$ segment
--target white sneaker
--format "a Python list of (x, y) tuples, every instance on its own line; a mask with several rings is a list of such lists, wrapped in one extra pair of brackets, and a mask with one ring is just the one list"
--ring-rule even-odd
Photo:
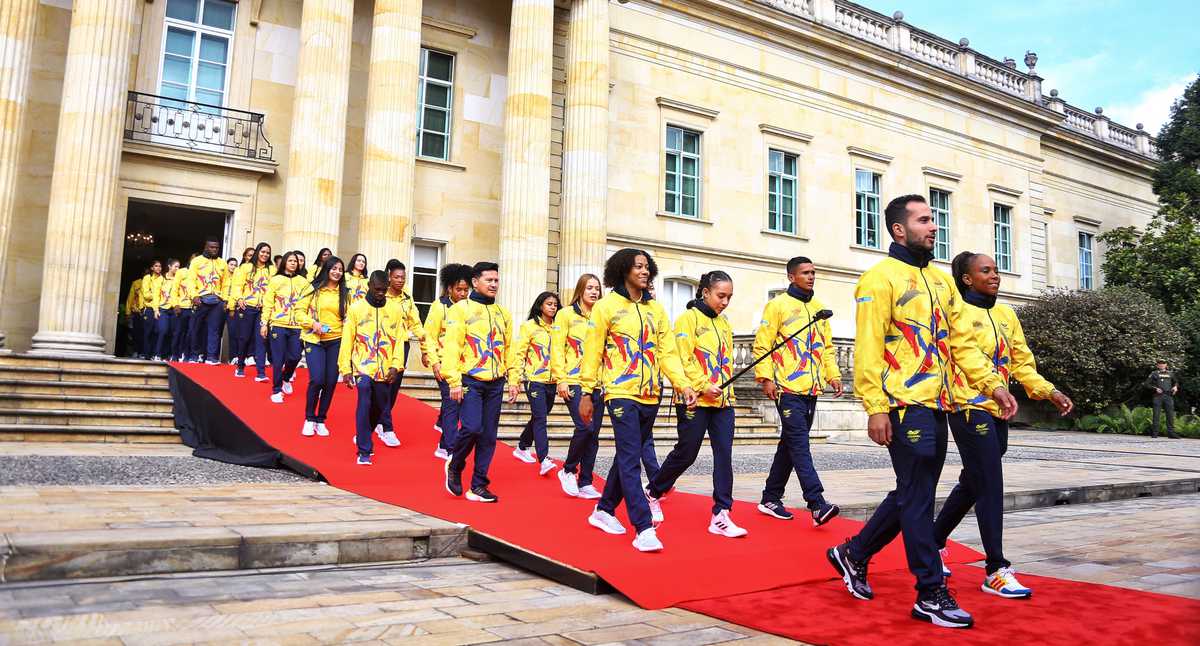
[(316, 423), (311, 421), (305, 421), (305, 422), (302, 428), (302, 436), (309, 437), (314, 436)]
[(288, 395), (293, 394), (293, 388), (290, 381), (283, 381), (281, 388), (283, 394)]
[(207, 360), (209, 361), (205, 361), (206, 365), (215, 366), (221, 365), (220, 362), (213, 360)]
[(655, 529), (651, 527), (639, 533), (632, 543), (635, 548), (642, 552), (650, 552), (661, 551), (664, 547), (658, 538)]
[(269, 378), (265, 375), (259, 375), (254, 378), (255, 383), (256, 382), (265, 382), (269, 380)]
[(652, 522), (656, 525), (661, 524), (664, 520), (664, 516), (658, 499), (652, 497), (647, 489), (644, 491), (650, 510), (652, 517)]
[(939, 558), (943, 577), (946, 578), (950, 577), (952, 573), (945, 562), (949, 554), (948, 548), (941, 548), (939, 551)]
[(270, 397), (270, 401), (274, 403), (281, 404), (284, 402), (283, 395), (282, 393), (273, 393)]
[(599, 499), (603, 494), (594, 487), (594, 486), (589, 484), (579, 488), (578, 498), (587, 499)]
[(711, 533), (732, 538), (742, 537), (748, 534), (747, 530), (738, 526), (732, 521), (728, 510), (723, 510), (712, 517), (708, 530)]
[(569, 473), (564, 470), (560, 470), (558, 476), (562, 489), (568, 496), (577, 497), (581, 494), (577, 481), (577, 477), (574, 473)]
[(317, 436), (324, 437), (330, 436), (330, 432), (324, 423), (317, 423), (316, 428), (316, 432)]
[(382, 435), (383, 431), (383, 429), (382, 424), (377, 424), (374, 429), (374, 432), (379, 435)]
[(539, 475), (543, 476), (553, 470), (557, 466), (551, 459), (547, 457), (541, 462), (539, 470)]
[(534, 456), (531, 455), (527, 449), (516, 448), (513, 451), (512, 455), (523, 462), (531, 464), (536, 463), (537, 461)]
[(606, 533), (618, 535), (626, 533), (626, 529), (615, 516), (595, 508), (587, 520), (589, 524), (606, 532)]
[(444, 448), (438, 447), (434, 453), (435, 457), (444, 460), (449, 460), (451, 456)]
[(1022, 599), (1031, 597), (1032, 590), (1024, 586), (1016, 579), (1014, 570), (1009, 566), (998, 570), (987, 577), (981, 587), (984, 592), (1005, 598), (1011, 598)]
[(443, 432), (440, 426), (434, 423), (433, 428), (436, 432), (440, 434)]
[(397, 447), (401, 444), (393, 431), (382, 431), (381, 427), (377, 432), (377, 434), (386, 447)]

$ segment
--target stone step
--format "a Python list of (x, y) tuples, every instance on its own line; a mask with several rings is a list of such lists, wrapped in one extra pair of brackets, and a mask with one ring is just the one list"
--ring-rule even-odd
[(31, 368), (52, 368), (60, 370), (116, 370), (124, 372), (135, 372), (165, 376), (167, 372), (166, 363), (122, 358), (107, 358), (101, 359), (70, 356), (19, 354), (0, 355), (0, 368), (6, 369), (26, 367)]
[(165, 369), (161, 372), (133, 371), (120, 368), (59, 368), (47, 366), (0, 365), (0, 379), (11, 380), (35, 380), (44, 381), (51, 380), (105, 384), (132, 384), (153, 385), (167, 388), (168, 378)]
[(138, 425), (124, 426), (68, 425), (59, 423), (53, 424), (16, 424), (0, 423), (0, 441), (63, 442), (147, 443), (166, 443), (177, 444), (181, 442), (178, 432), (172, 427), (149, 427)]
[(173, 409), (173, 401), (170, 397), (146, 396), (85, 395), (69, 394), (10, 393), (0, 393), (0, 407), (9, 407), (16, 409), (109, 411), (124, 412), (148, 412), (171, 413)]
[(134, 384), (117, 384), (83, 381), (64, 381), (45, 379), (36, 379), (32, 380), (20, 379), (0, 378), (0, 392), (18, 394), (62, 395), (88, 397), (102, 394), (117, 397), (132, 397), (170, 398), (170, 392), (166, 385)]
[(174, 429), (173, 413), (167, 412), (151, 412), (120, 410), (112, 411), (16, 408), (0, 407), (0, 425), (34, 425), (107, 427), (111, 426)]

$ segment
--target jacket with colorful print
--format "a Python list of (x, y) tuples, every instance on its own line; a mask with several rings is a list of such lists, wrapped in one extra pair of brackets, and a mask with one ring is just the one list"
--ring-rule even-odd
[[(1027, 346), (1021, 324), (1014, 310), (1009, 305), (995, 304), (994, 298), (989, 298), (972, 292), (963, 296), (962, 316), (965, 329), (970, 331), (970, 351), (981, 355), (991, 366), (1004, 385), (1008, 385), (1011, 378), (1020, 382), (1031, 399), (1048, 400), (1055, 387), (1038, 373), (1034, 356)], [(956, 363), (953, 378), (953, 395), (959, 410), (970, 408), (980, 409), (998, 417), (1001, 411), (994, 400), (968, 385)]]
[[(703, 396), (705, 390), (712, 386), (719, 386), (733, 375), (733, 334), (731, 325), (724, 314), (718, 315), (703, 302), (693, 301), (675, 323), (674, 331), (676, 347), (682, 367), (690, 385), (700, 397), (697, 402), (697, 406), (722, 408), (734, 405), (733, 387), (725, 388), (717, 399)], [(684, 403), (681, 394), (675, 393), (675, 404)]]
[(128, 318), (141, 313), (144, 308), (143, 300), (142, 287), (144, 280), (150, 276), (136, 279), (132, 282), (128, 292), (125, 307), (125, 313)]
[(297, 329), (302, 327), (299, 318), (300, 312), (298, 307), (313, 289), (311, 284), (305, 277), (298, 275), (289, 277), (281, 274), (273, 277), (269, 283), (264, 299), (261, 316), (261, 320), (270, 326)]
[(440, 366), (443, 362), (443, 355), (445, 336), (447, 331), (446, 322), (446, 315), (453, 302), (448, 298), (442, 295), (436, 302), (432, 303), (424, 324), (425, 340), (422, 346), (422, 354), (428, 359), (430, 366)]
[(365, 299), (349, 304), (343, 326), (338, 361), (339, 373), (343, 375), (359, 375), (378, 381), (384, 380), (391, 367), (402, 372), (404, 365), (401, 335), (402, 316), (395, 303), (386, 300), (381, 307), (376, 307)]
[[(829, 382), (842, 379), (832, 341), (831, 327), (827, 319), (813, 324), (772, 353), (769, 359), (761, 362), (755, 367), (755, 378), (773, 380), (784, 392), (809, 396), (819, 396)], [(761, 356), (797, 331), (810, 323), (816, 313), (824, 309), (823, 303), (810, 292), (803, 292), (794, 286), (789, 286), (788, 290), (769, 301), (765, 308), (753, 345), (754, 357)]]
[(980, 352), (970, 352), (970, 329), (961, 315), (962, 301), (950, 277), (944, 271), (928, 266), (928, 258), (918, 259), (904, 246), (893, 242), (888, 257), (863, 274), (856, 287), (855, 387), (868, 414), (887, 413), (892, 409), (915, 405), (946, 411), (954, 410), (955, 400), (951, 385), (952, 362), (958, 366), (969, 383), (990, 397), (994, 389), (1004, 385)]
[(228, 271), (228, 266), (225, 260), (219, 257), (210, 259), (202, 255), (191, 259), (188, 270), (188, 296), (193, 299), (211, 294), (221, 297), (223, 293), (223, 283)]
[(221, 297), (225, 302), (226, 309), (232, 313), (236, 308), (236, 298), (234, 298), (235, 289), (233, 279), (237, 270), (229, 270), (227, 269), (223, 280)]
[(369, 278), (365, 276), (357, 276), (350, 272), (346, 272), (343, 276), (350, 294), (350, 298), (351, 302), (365, 299), (369, 289)]
[(189, 287), (189, 270), (185, 268), (181, 268), (177, 270), (169, 306), (173, 308), (188, 309), (192, 309), (192, 300), (188, 293)]
[(551, 369), (553, 325), (545, 323), (540, 318), (528, 320), (521, 325), (516, 342), (512, 351), (513, 363), (512, 372), (515, 376), (516, 381), (527, 381), (544, 384), (555, 383)]
[(164, 280), (162, 275), (147, 274), (142, 279), (139, 291), (139, 308), (143, 310), (147, 308), (157, 310), (156, 302), (155, 300), (162, 285)]
[(232, 284), (230, 295), (232, 301), (241, 301), (245, 307), (256, 308), (262, 308), (268, 285), (274, 273), (274, 269), (270, 265), (258, 267), (252, 262), (238, 266), (231, 280)]
[[(322, 288), (308, 292), (297, 306), (297, 314), (296, 319), (302, 329), (301, 340), (308, 343), (318, 343), (335, 339), (341, 338), (344, 323), (340, 310), (340, 289), (336, 286)], [(329, 326), (330, 330), (319, 334), (312, 332), (311, 327), (315, 321)]]
[(403, 318), (402, 327), (404, 332), (402, 342), (406, 342), (412, 339), (424, 340), (424, 329), (420, 319), (420, 314), (415, 302), (409, 294), (404, 292), (394, 295), (389, 291), (386, 296), (389, 301), (393, 301), (399, 309)]
[(552, 329), (551, 352), (551, 367), (552, 379), (555, 383), (580, 386), (585, 392), (592, 392), (595, 383), (590, 383), (585, 387), (582, 381), (581, 370), (584, 346), (589, 328), (589, 316), (583, 314), (578, 304), (559, 309)]
[[(662, 306), (644, 292), (642, 301), (636, 303), (628, 298), (624, 286), (613, 289), (593, 306), (588, 335), (584, 345), (584, 357), (581, 370), (581, 382), (587, 384), (599, 383), (604, 388), (606, 400), (631, 399), (644, 404), (657, 404), (661, 394), (661, 378), (665, 375), (676, 389), (692, 386), (683, 371), (668, 318)], [(602, 371), (603, 382), (597, 382)]]
[(172, 297), (174, 293), (174, 288), (176, 281), (176, 276), (163, 275), (163, 279), (159, 284), (153, 299), (152, 307), (159, 309), (167, 309), (173, 307)]
[(442, 375), (450, 387), (461, 387), (463, 375), (482, 381), (493, 381), (517, 377), (510, 355), (513, 335), (511, 315), (491, 299), (472, 291), (469, 297), (458, 302), (449, 308), (444, 324), (447, 328), (444, 343), (441, 367)]

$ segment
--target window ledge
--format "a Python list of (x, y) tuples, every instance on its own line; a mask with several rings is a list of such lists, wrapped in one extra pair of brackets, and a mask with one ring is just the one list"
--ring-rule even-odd
[(465, 172), (467, 169), (465, 165), (455, 163), (440, 159), (417, 156), (416, 161), (418, 164), (431, 166), (436, 168), (440, 168), (456, 172)]
[(1001, 275), (1019, 279), (1021, 276), (1021, 274), (1012, 271), (1002, 270), (997, 270), (997, 273)]
[(663, 211), (656, 211), (656, 217), (697, 224), (710, 225), (714, 223), (710, 220), (704, 219), (696, 217), (681, 215)]
[(773, 230), (766, 228), (761, 229), (761, 233), (765, 235), (784, 238), (801, 241), (807, 241), (810, 239), (806, 236), (804, 236), (797, 233), (791, 233)]
[(850, 249), (855, 250), (871, 252), (884, 255), (887, 255), (888, 251), (882, 248), (872, 247), (855, 244), (849, 245)]

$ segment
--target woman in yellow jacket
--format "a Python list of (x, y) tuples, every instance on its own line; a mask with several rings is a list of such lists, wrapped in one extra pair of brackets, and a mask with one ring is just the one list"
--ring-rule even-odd
[(327, 248), (322, 248), (318, 253), (314, 262), (303, 274), (310, 280), (315, 280), (317, 275), (322, 269), (324, 265), (333, 255), (331, 249)]
[(725, 272), (718, 270), (702, 275), (696, 297), (676, 322), (674, 329), (676, 348), (688, 383), (699, 396), (696, 407), (690, 410), (677, 394), (678, 441), (647, 486), (647, 496), (655, 501), (672, 488), (677, 480), (696, 460), (707, 432), (713, 455), (713, 506), (708, 532), (733, 538), (745, 536), (748, 532), (734, 523), (730, 516), (732, 505), (733, 470), (731, 458), (735, 424), (733, 387), (722, 388), (722, 384), (733, 375), (733, 338), (731, 325), (723, 313), (732, 298), (733, 286), (731, 277)]
[(300, 333), (302, 328), (300, 303), (312, 290), (312, 285), (302, 276), (297, 274), (298, 260), (296, 251), (286, 253), (281, 261), (279, 273), (271, 279), (264, 298), (260, 336), (270, 342), (272, 359), (272, 389), (271, 402), (282, 403), (284, 394), (292, 394), (291, 379), (299, 362), (301, 351)]
[(441, 435), (434, 456), (447, 461), (456, 440), (459, 427), (459, 403), (449, 396), (449, 387), (441, 371), (443, 349), (447, 330), (446, 315), (454, 304), (466, 298), (469, 294), (472, 268), (466, 264), (450, 263), (441, 269), (439, 278), (442, 286), (442, 295), (431, 306), (424, 324), (425, 334), (425, 344), (422, 350), (422, 357), (426, 367), (432, 370), (439, 387), (441, 402), (435, 428)]
[[(566, 403), (575, 427), (565, 460), (558, 475), (563, 491), (569, 496), (597, 500), (601, 495), (592, 484), (594, 466), (599, 444), (599, 431), (603, 417), (603, 392), (593, 384), (582, 384), (581, 369), (584, 344), (589, 327), (592, 309), (603, 293), (600, 278), (587, 272), (579, 278), (575, 287), (570, 305), (559, 310), (556, 316), (552, 335), (551, 362), (553, 378), (557, 385), (557, 393)], [(583, 398), (590, 399), (594, 410), (593, 418), (590, 423), (585, 423), (579, 413), (579, 405)]]
[[(513, 452), (514, 457), (526, 463), (539, 463), (539, 476), (549, 473), (555, 465), (548, 455), (547, 418), (554, 406), (556, 388), (551, 369), (551, 339), (554, 320), (560, 306), (559, 297), (551, 292), (542, 292), (536, 299), (526, 320), (520, 328), (517, 340), (512, 350), (512, 360), (517, 383), (524, 381), (530, 409), (530, 417)], [(536, 458), (528, 453), (528, 448), (531, 444), (536, 446)]]
[[(192, 359), (189, 355), (191, 351), (191, 324), (193, 312), (192, 303), (189, 286), (189, 270), (188, 265), (184, 265), (177, 271), (171, 297), (171, 303), (175, 316), (174, 324), (177, 330), (174, 336), (174, 350), (173, 355), (177, 361), (183, 362)], [(197, 254), (193, 253), (188, 260), (194, 259)]]
[[(1007, 448), (1008, 422), (1003, 420), (997, 403), (971, 386), (955, 365), (952, 387), (956, 408), (949, 416), (949, 425), (963, 464), (958, 483), (947, 498), (935, 521), (935, 537), (939, 547), (944, 549), (948, 537), (973, 506), (986, 556), (986, 577), (981, 587), (984, 592), (1007, 598), (1028, 598), (1033, 592), (1017, 580), (1009, 561), (1004, 558), (1002, 546), (1003, 520), (1003, 476), (1001, 460)], [(1050, 400), (1064, 416), (1073, 409), (1073, 401), (1038, 374), (1034, 357), (1026, 343), (1020, 322), (1011, 306), (995, 303), (1001, 280), (995, 261), (989, 256), (965, 251), (954, 258), (952, 267), (955, 283), (964, 300), (960, 314), (970, 332), (969, 341), (970, 349), (992, 365), (995, 374), (1007, 387), (1010, 377), (1020, 382), (1031, 399)], [(947, 577), (950, 573), (943, 563), (943, 572)]]
[(368, 267), (367, 257), (361, 253), (356, 253), (350, 259), (344, 279), (350, 292), (350, 297), (352, 302), (364, 299), (367, 295), (369, 278), (370, 273)]
[(147, 275), (143, 277), (139, 291), (139, 298), (140, 314), (142, 321), (142, 354), (144, 358), (149, 359), (154, 355), (157, 344), (157, 327), (158, 309), (156, 303), (156, 299), (163, 283), (163, 263), (155, 259), (151, 264)]
[(338, 364), (343, 324), (350, 301), (344, 277), (344, 263), (338, 258), (331, 256), (316, 275), (311, 284), (312, 289), (298, 306), (298, 320), (302, 326), (301, 338), (303, 342), (309, 379), (306, 397), (306, 419), (302, 429), (302, 436), (329, 436), (325, 423), (335, 389), (338, 383)]
[(270, 280), (276, 271), (272, 264), (272, 248), (267, 242), (260, 242), (252, 251), (251, 261), (241, 264), (231, 280), (232, 285), (230, 296), (233, 307), (233, 327), (238, 328), (237, 337), (238, 346), (231, 351), (236, 359), (235, 377), (244, 377), (247, 358), (253, 354), (257, 374), (254, 381), (261, 382), (267, 381), (266, 364), (266, 343), (258, 333), (261, 322), (263, 303)]
[(174, 258), (168, 258), (162, 280), (153, 296), (152, 303), (155, 313), (154, 323), (155, 327), (155, 337), (154, 356), (155, 360), (161, 360), (168, 357), (174, 346), (174, 338), (177, 333), (176, 317), (172, 297), (180, 262)]
[(226, 271), (222, 281), (221, 290), (221, 297), (225, 304), (224, 308), (220, 314), (221, 321), (218, 327), (217, 341), (218, 353), (220, 352), (221, 343), (226, 331), (228, 331), (230, 354), (230, 363), (235, 363), (234, 349), (240, 344), (238, 335), (239, 331), (234, 323), (233, 314), (236, 308), (236, 302), (232, 297), (234, 293), (233, 283), (232, 279), (240, 265), (237, 258), (231, 257), (226, 259)]
[[(680, 363), (669, 321), (664, 308), (646, 292), (657, 273), (657, 267), (648, 252), (628, 247), (617, 252), (605, 263), (604, 282), (612, 290), (593, 307), (590, 329), (585, 343), (581, 379), (584, 384), (598, 383), (602, 375), (608, 411), (616, 443), (616, 455), (601, 498), (588, 520), (590, 524), (610, 534), (624, 534), (626, 529), (614, 515), (616, 507), (624, 499), (629, 517), (637, 532), (633, 545), (638, 551), (656, 551), (664, 549), (652, 525), (662, 521), (661, 509), (641, 488), (641, 459), (643, 447), (649, 439), (657, 415), (663, 374), (682, 395), (688, 409), (695, 406), (696, 394)], [(591, 399), (581, 398), (580, 414), (586, 424), (591, 422), (594, 412)]]

